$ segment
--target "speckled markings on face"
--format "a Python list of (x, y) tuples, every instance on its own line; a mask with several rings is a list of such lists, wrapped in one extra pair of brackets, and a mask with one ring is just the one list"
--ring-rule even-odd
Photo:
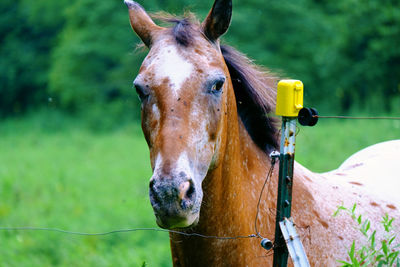
[(157, 57), (150, 64), (154, 66), (156, 83), (162, 83), (166, 77), (168, 78), (170, 83), (169, 86), (175, 94), (177, 96), (185, 80), (190, 77), (195, 67), (181, 55), (178, 50), (174, 45), (169, 45), (160, 49), (162, 50), (158, 52)]

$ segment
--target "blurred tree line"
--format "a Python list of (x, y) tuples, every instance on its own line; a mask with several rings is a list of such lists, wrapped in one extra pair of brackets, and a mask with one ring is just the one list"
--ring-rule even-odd
[[(234, 10), (232, 25), (223, 40), (283, 77), (301, 79), (305, 85), (305, 103), (332, 114), (353, 110), (398, 111), (400, 106), (400, 0), (339, 0), (335, 1), (321, 0), (276, 1), (250, 0), (233, 0)], [(134, 49), (139, 39), (130, 30), (127, 10), (122, 0), (97, 1), (93, 0), (35, 0), (1, 0), (0, 5), (0, 117), (21, 114), (51, 104), (69, 113), (77, 114), (87, 112), (101, 116), (108, 115), (138, 117), (138, 104), (131, 83), (145, 54)], [(150, 12), (163, 10), (180, 15), (184, 7), (194, 12), (202, 20), (212, 5), (212, 1), (176, 0), (148, 0), (139, 2)]]

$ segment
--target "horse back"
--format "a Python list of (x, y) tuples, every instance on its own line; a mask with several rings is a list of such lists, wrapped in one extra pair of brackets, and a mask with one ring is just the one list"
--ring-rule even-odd
[(335, 176), (335, 179), (352, 184), (353, 185), (364, 189), (381, 199), (389, 199), (395, 202), (400, 206), (400, 140), (393, 140), (376, 144), (368, 147), (354, 154), (342, 163), (338, 169), (321, 175), (326, 176)]

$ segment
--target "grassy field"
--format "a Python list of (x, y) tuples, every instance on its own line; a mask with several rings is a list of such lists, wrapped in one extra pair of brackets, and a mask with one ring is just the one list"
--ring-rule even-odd
[[(148, 179), (151, 174), (147, 146), (137, 125), (129, 125), (114, 131), (95, 133), (82, 126), (67, 122), (68, 126), (34, 120), (7, 122), (0, 126), (0, 226), (25, 226), (62, 228), (73, 231), (94, 232), (108, 231), (113, 229), (156, 226), (148, 198)], [(76, 236), (47, 232), (30, 232), (2, 231), (0, 235), (0, 266), (140, 266), (145, 262), (150, 266), (170, 266), (168, 233), (147, 232), (124, 233), (105, 236)]]
[[(0, 123), (0, 227), (13, 226), (54, 227), (73, 231), (100, 232), (123, 228), (146, 227), (156, 227), (155, 222), (148, 198), (148, 180), (151, 174), (148, 151), (139, 126), (133, 123), (112, 130), (102, 131), (93, 131), (81, 123), (55, 116), (51, 118), (35, 117), (27, 119), (4, 121)], [(115, 234), (107, 236), (77, 236), (48, 232), (0, 231), (0, 266), (143, 266), (171, 266), (168, 237), (167, 233), (149, 232), (138, 232)], [(385, 140), (400, 138), (400, 121), (363, 121), (321, 120), (317, 126), (311, 128), (299, 127), (296, 159), (314, 171), (327, 171), (336, 167), (351, 154), (368, 145)]]

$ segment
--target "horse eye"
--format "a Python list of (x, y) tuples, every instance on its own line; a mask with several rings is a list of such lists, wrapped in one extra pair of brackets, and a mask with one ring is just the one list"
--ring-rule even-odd
[(221, 79), (217, 81), (213, 84), (213, 85), (211, 89), (211, 92), (216, 93), (222, 92), (221, 91), (222, 87), (225, 81), (225, 79)]
[(144, 101), (148, 96), (149, 95), (146, 91), (142, 86), (138, 84), (134, 84), (136, 92), (140, 100), (140, 101)]

